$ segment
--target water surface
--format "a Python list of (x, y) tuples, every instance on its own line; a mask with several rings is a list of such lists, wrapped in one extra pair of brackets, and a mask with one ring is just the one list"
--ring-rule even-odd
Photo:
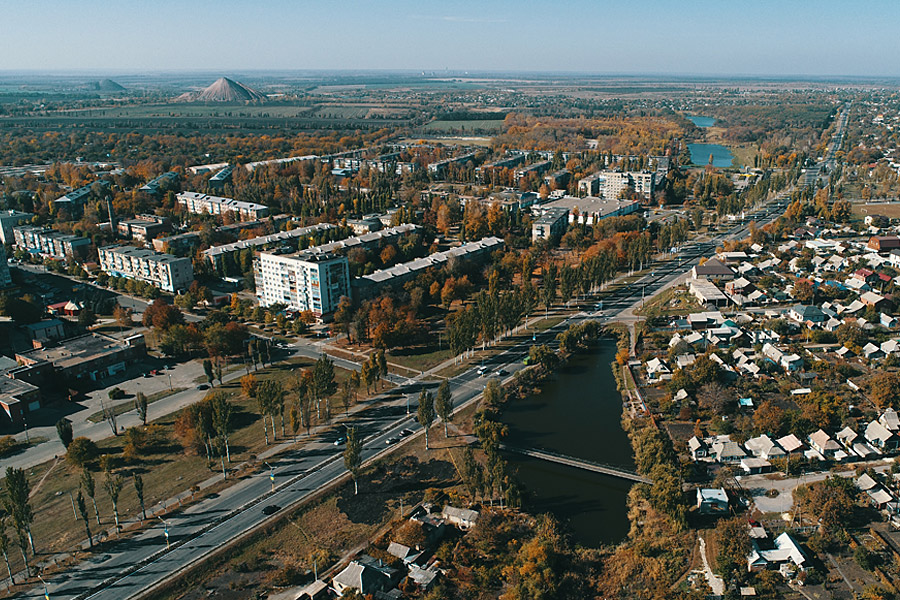
[(687, 145), (691, 156), (691, 162), (695, 165), (704, 166), (708, 164), (710, 155), (713, 155), (713, 166), (719, 168), (724, 168), (731, 167), (733, 163), (734, 157), (727, 147), (717, 144), (707, 144), (695, 143)]
[[(541, 448), (576, 457), (630, 469), (634, 466), (629, 440), (621, 427), (622, 401), (610, 366), (615, 357), (616, 345), (614, 340), (600, 340), (594, 349), (574, 357), (546, 383), (540, 393), (523, 400), (507, 404), (502, 416), (510, 431), (508, 443), (521, 447)], [(549, 512), (568, 524), (577, 542), (589, 546), (620, 542), (628, 532), (626, 498), (631, 482), (616, 478), (508, 453), (507, 457), (527, 491), (526, 508), (534, 514)]]

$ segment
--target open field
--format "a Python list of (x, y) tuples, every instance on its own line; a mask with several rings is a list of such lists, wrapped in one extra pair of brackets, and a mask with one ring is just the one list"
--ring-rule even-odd
[(504, 124), (504, 120), (438, 120), (427, 123), (424, 128), (427, 132), (457, 132), (490, 133), (494, 134), (501, 132)]
[(867, 203), (860, 201), (852, 203), (852, 213), (854, 217), (861, 219), (868, 215), (879, 215), (893, 219), (900, 218), (900, 202), (880, 203)]

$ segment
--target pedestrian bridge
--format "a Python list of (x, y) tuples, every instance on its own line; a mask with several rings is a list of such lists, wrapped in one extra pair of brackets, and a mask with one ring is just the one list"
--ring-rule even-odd
[(650, 479), (629, 470), (569, 456), (545, 450), (520, 448), (501, 443), (501, 449), (514, 453), (589, 471), (640, 483), (653, 483)]

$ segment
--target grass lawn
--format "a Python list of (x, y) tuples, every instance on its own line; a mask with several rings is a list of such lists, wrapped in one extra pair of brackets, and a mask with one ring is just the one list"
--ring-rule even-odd
[(681, 286), (668, 288), (653, 297), (640, 308), (635, 311), (636, 314), (650, 317), (655, 316), (666, 316), (688, 314), (694, 312), (702, 311), (702, 307), (693, 295)]
[[(179, 387), (168, 390), (163, 390), (147, 396), (147, 401), (148, 405), (159, 400), (183, 391), (188, 388)], [(135, 409), (134, 404), (134, 399), (133, 397), (113, 406), (113, 411), (116, 416), (124, 414)], [(96, 423), (102, 421), (104, 417), (102, 411), (98, 411), (87, 418), (88, 421)]]
[(433, 345), (411, 348), (407, 348), (389, 351), (386, 355), (388, 361), (402, 365), (417, 372), (425, 371), (453, 357), (453, 355), (448, 345), (445, 342), (442, 347)]

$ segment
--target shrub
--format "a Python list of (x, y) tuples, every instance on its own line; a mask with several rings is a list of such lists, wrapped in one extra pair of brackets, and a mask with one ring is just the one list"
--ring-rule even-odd
[(94, 442), (88, 438), (84, 437), (76, 437), (70, 444), (67, 451), (66, 457), (69, 462), (78, 468), (82, 468), (89, 463), (96, 459), (99, 453), (98, 448)]

